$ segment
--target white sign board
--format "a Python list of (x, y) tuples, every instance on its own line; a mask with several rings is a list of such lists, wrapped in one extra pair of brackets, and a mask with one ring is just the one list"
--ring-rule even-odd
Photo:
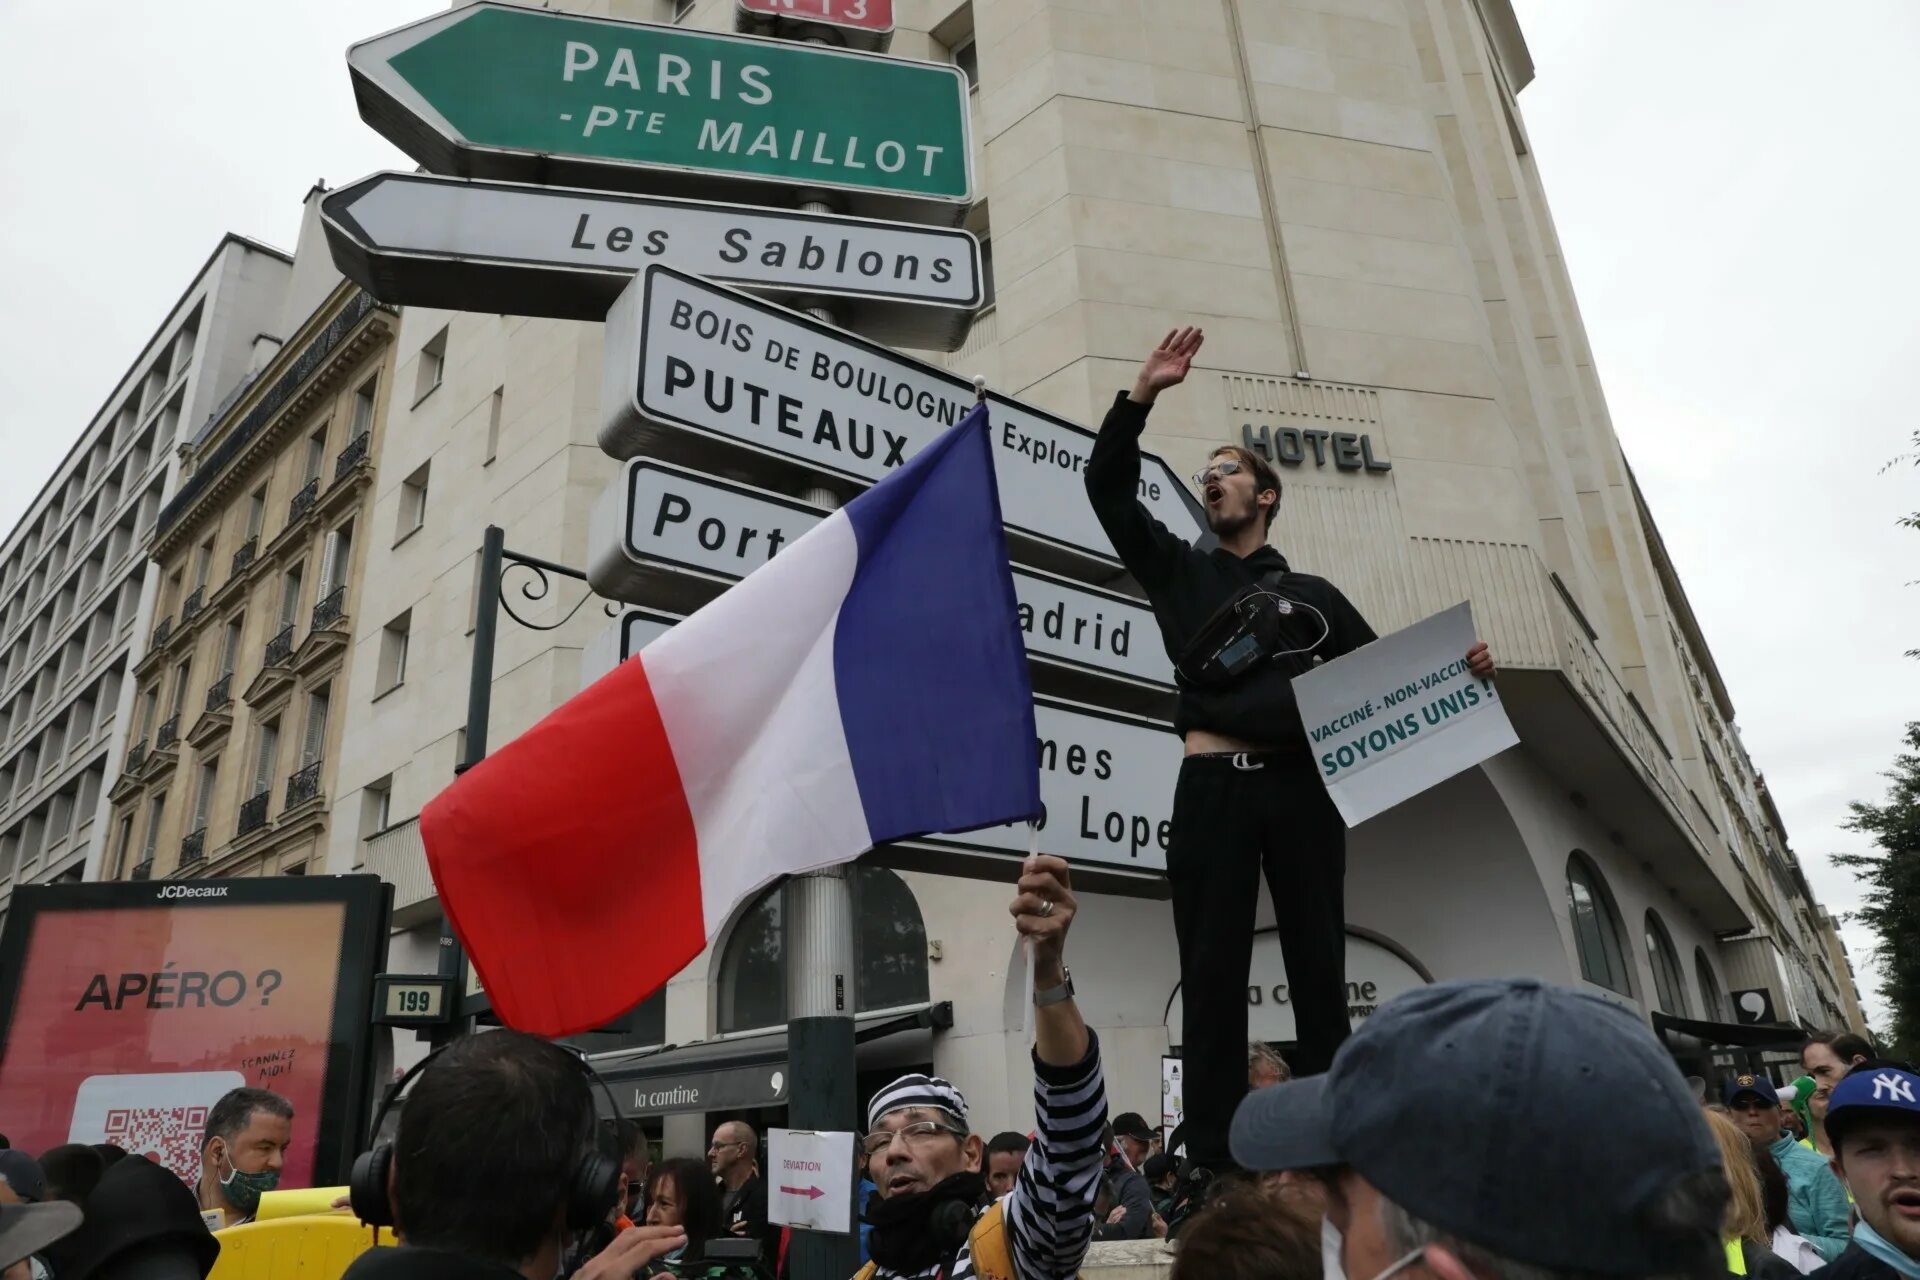
[(388, 303), (598, 321), (637, 271), (660, 260), (700, 275), (785, 296), (816, 295), (832, 298), (841, 321), (888, 343), (948, 351), (962, 343), (983, 295), (978, 244), (970, 232), (830, 214), (383, 171), (326, 195), (320, 212), (336, 264), (345, 275)]
[(629, 609), (624, 611), (582, 648), (580, 688), (584, 688), (610, 672), (616, 665), (639, 652), (651, 641), (666, 633), (682, 617), (664, 611), (645, 609)]
[[(720, 443), (796, 463), (821, 476), (864, 483), (876, 481), (960, 420), (975, 404), (974, 388), (962, 378), (798, 313), (667, 267), (652, 264), (630, 285), (607, 316), (600, 443), (613, 456), (624, 458), (675, 444), (675, 427), (696, 446)], [(1009, 530), (1067, 552), (1113, 564), (1116, 558), (1084, 491), (1084, 470), (1095, 433), (1016, 401), (988, 395), (1002, 515)], [(1196, 543), (1209, 537), (1200, 507), (1162, 459), (1143, 454), (1139, 494), (1149, 511), (1173, 532)]]
[[(634, 601), (647, 599), (650, 572), (687, 572), (730, 583), (759, 567), (827, 516), (827, 510), (762, 490), (646, 459), (631, 459), (598, 501), (593, 517), (588, 579), (598, 594)], [(1032, 655), (1096, 674), (1170, 691), (1174, 675), (1150, 610), (1136, 599), (1017, 566), (1012, 571), (1026, 648)], [(596, 654), (595, 670), (611, 669), (612, 662)]]
[(769, 1165), (766, 1176), (769, 1221), (778, 1224), (843, 1234), (852, 1232), (852, 1195), (855, 1164), (855, 1135), (851, 1132), (818, 1132), (775, 1128), (769, 1130)]
[(1162, 1064), (1162, 1106), (1161, 1121), (1168, 1138), (1184, 1120), (1183, 1059), (1164, 1055), (1161, 1060)]
[[(1356, 1026), (1389, 999), (1428, 984), (1428, 979), (1397, 951), (1365, 935), (1349, 931), (1345, 940), (1346, 993), (1350, 1026)], [(1250, 1039), (1270, 1043), (1288, 1044), (1298, 1039), (1287, 971), (1276, 930), (1267, 929), (1255, 932), (1246, 992)], [(1178, 1046), (1183, 1038), (1183, 987), (1176, 986), (1167, 1006), (1166, 1023), (1171, 1043)]]
[(1353, 826), (1518, 743), (1492, 681), (1480, 681), (1469, 672), (1464, 656), (1476, 639), (1469, 605), (1464, 602), (1293, 679), (1293, 688), (1319, 774), (1348, 825)]
[[(1104, 711), (1042, 696), (1035, 699), (1042, 798), (1046, 816), (1040, 831), (1039, 850), (1080, 864), (1164, 873), (1171, 828), (1174, 790), (1182, 756), (1182, 744), (1163, 722)], [(922, 837), (912, 843), (1025, 854), (1030, 843), (1026, 824), (1011, 824), (961, 834)]]

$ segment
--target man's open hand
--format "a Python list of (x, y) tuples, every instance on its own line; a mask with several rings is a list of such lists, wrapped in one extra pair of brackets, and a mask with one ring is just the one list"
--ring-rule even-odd
[(636, 1226), (624, 1230), (604, 1249), (587, 1262), (575, 1275), (577, 1280), (630, 1280), (653, 1261), (686, 1243), (686, 1234), (681, 1226)]
[(1481, 641), (1476, 643), (1467, 651), (1466, 658), (1471, 674), (1481, 680), (1492, 679), (1496, 672), (1495, 662), (1486, 643)]
[(1140, 403), (1151, 404), (1159, 392), (1182, 383), (1190, 370), (1192, 361), (1204, 342), (1204, 332), (1198, 328), (1190, 326), (1170, 331), (1157, 347), (1148, 355), (1139, 372), (1130, 398)]

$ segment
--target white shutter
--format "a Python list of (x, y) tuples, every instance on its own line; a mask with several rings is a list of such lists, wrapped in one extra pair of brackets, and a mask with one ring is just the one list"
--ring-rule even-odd
[(319, 588), (321, 598), (331, 593), (335, 585), (334, 573), (340, 545), (340, 531), (336, 529), (328, 533), (324, 546), (323, 556), (320, 569)]
[(309, 700), (302, 759), (303, 768), (322, 758), (329, 705), (328, 695), (325, 691), (311, 694)]
[(198, 830), (207, 826), (211, 797), (217, 777), (217, 761), (202, 766), (200, 773), (200, 783), (195, 807), (193, 829)]
[(253, 793), (257, 795), (271, 787), (278, 748), (278, 726), (275, 722), (262, 728), (259, 740)]
[(292, 625), (297, 615), (302, 590), (302, 573), (297, 567), (283, 578), (283, 590), (280, 617), (282, 627)]

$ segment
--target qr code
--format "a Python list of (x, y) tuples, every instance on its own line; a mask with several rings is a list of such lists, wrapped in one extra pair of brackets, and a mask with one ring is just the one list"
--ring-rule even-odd
[(205, 1128), (208, 1108), (204, 1106), (111, 1108), (106, 1115), (105, 1141), (120, 1146), (131, 1154), (141, 1155), (172, 1170), (185, 1181), (197, 1181), (200, 1173), (202, 1136)]

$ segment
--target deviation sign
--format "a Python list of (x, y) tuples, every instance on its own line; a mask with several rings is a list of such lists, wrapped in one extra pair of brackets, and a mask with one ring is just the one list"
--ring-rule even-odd
[(385, 303), (599, 321), (635, 272), (653, 260), (786, 299), (827, 296), (848, 322), (888, 343), (948, 351), (961, 344), (983, 296), (978, 243), (968, 231), (834, 215), (391, 172), (381, 172), (336, 190), (322, 200), (321, 218), (336, 264), (343, 273)]
[[(972, 385), (952, 373), (779, 306), (658, 264), (647, 267), (608, 312), (599, 443), (612, 456), (670, 456), (698, 467), (737, 460), (741, 447), (800, 466), (824, 478), (871, 483), (900, 465), (964, 416), (976, 400)], [(996, 475), (1004, 520), (1010, 532), (1061, 554), (1083, 572), (1090, 558), (1103, 566), (1094, 577), (1115, 577), (1118, 562), (1084, 491), (1084, 471), (1095, 433), (1018, 401), (989, 393)], [(1188, 542), (1211, 545), (1200, 506), (1163, 460), (1143, 453), (1138, 495), (1153, 516)]]
[(750, 31), (769, 25), (776, 31), (791, 38), (799, 35), (808, 26), (833, 28), (850, 47), (869, 49), (883, 48), (890, 39), (894, 29), (893, 0), (737, 0), (735, 27), (739, 30)]
[(966, 85), (956, 67), (792, 42), (567, 14), (480, 0), (356, 44), (347, 55), (361, 117), (432, 171), (465, 176), (703, 196), (733, 196), (767, 187), (844, 190), (855, 212), (954, 224), (973, 196)]

